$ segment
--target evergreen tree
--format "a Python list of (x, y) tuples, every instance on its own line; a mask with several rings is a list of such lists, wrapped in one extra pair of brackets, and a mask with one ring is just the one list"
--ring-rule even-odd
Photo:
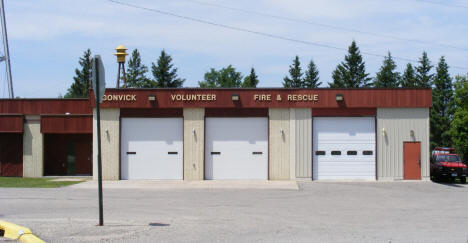
[(350, 88), (363, 87), (367, 87), (371, 84), (368, 83), (371, 79), (365, 69), (365, 63), (362, 59), (362, 57), (355, 41), (354, 40), (348, 49), (348, 53), (345, 57), (345, 61), (338, 65), (334, 71), (332, 75), (333, 83), (329, 83), (331, 88)]
[(382, 65), (374, 80), (374, 86), (377, 88), (395, 88), (399, 86), (399, 84), (400, 76), (398, 72), (396, 72), (396, 67), (397, 67), (392, 57), (390, 52), (388, 52), (388, 56), (385, 57)]
[(163, 88), (181, 88), (186, 79), (177, 78), (177, 68), (173, 68), (172, 60), (171, 56), (167, 54), (164, 50), (162, 50), (157, 62), (157, 66), (154, 62), (151, 67), (153, 76), (155, 80), (153, 81), (156, 83), (156, 87)]
[(253, 88), (257, 87), (257, 86), (259, 82), (258, 77), (255, 72), (254, 68), (252, 67), (250, 71), (250, 74), (244, 78), (244, 82), (242, 83), (242, 87), (245, 88)]
[(416, 80), (417, 86), (415, 87), (426, 88), (431, 88), (433, 80), (434, 74), (430, 74), (430, 72), (433, 66), (431, 65), (426, 52), (423, 52), (422, 56), (419, 60), (419, 65), (416, 69)]
[(464, 161), (468, 161), (468, 78), (467, 76), (456, 76), (456, 80), (454, 84), (455, 90), (454, 95), (455, 111), (453, 116), (453, 120), (451, 124), (450, 133), (453, 143), (456, 148), (458, 153), (461, 154), (464, 159)]
[(408, 63), (406, 68), (402, 76), (401, 77), (400, 83), (401, 87), (406, 88), (412, 88), (417, 87), (416, 76), (415, 71), (411, 63)]
[(148, 69), (145, 65), (141, 63), (141, 58), (138, 49), (134, 49), (132, 53), (131, 57), (128, 61), (127, 69), (126, 74), (126, 82), (127, 88), (147, 88), (154, 87), (157, 85), (156, 84), (146, 77), (146, 72), (147, 74)]
[(241, 73), (236, 71), (230, 64), (228, 67), (220, 69), (219, 71), (213, 68), (210, 69), (210, 71), (205, 73), (204, 77), (204, 81), (198, 81), (200, 88), (238, 88), (242, 86), (242, 79), (243, 77)]
[(298, 88), (303, 87), (303, 82), (302, 78), (303, 72), (302, 74), (301, 70), (299, 58), (297, 55), (293, 61), (293, 64), (289, 66), (289, 74), (291, 77), (286, 76), (284, 79), (283, 86), (286, 88)]
[(434, 79), (433, 98), (433, 106), (430, 111), (431, 145), (432, 149), (437, 146), (451, 146), (452, 144), (449, 132), (450, 125), (453, 115), (453, 96), (452, 79), (449, 74), (448, 69), (449, 68), (443, 56), (442, 55), (436, 69), (436, 74)]
[(318, 88), (322, 83), (323, 82), (319, 82), (319, 72), (313, 60), (311, 60), (306, 71), (304, 80), (303, 81), (303, 87), (308, 88)]
[(85, 98), (89, 95), (91, 67), (92, 58), (90, 49), (88, 49), (84, 52), (83, 57), (79, 57), (79, 64), (81, 67), (81, 69), (75, 69), (75, 73), (74, 82), (67, 91), (64, 98)]

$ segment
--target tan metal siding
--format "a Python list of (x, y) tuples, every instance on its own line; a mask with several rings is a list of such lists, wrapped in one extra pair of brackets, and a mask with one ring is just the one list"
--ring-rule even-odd
[(205, 112), (204, 108), (184, 108), (183, 112), (184, 118), (184, 180), (204, 180), (204, 138), (205, 140), (204, 118)]
[[(119, 180), (120, 174), (120, 109), (111, 108), (111, 109), (105, 108), (107, 109), (101, 109), (101, 147), (102, 169), (102, 176), (103, 180)], [(97, 167), (97, 132), (96, 109), (94, 109), (93, 112), (93, 178), (97, 179), (98, 172)], [(108, 133), (105, 133), (107, 129)]]
[(290, 180), (290, 113), (289, 109), (277, 108), (269, 109), (269, 180)]
[(40, 130), (40, 116), (36, 116), (32, 115), (31, 116), (27, 115), (25, 118), (23, 138), (23, 177), (39, 177), (43, 176), (43, 136)]
[(295, 109), (295, 142), (296, 174), (296, 178), (312, 178), (312, 131), (312, 118), (311, 109)]
[[(403, 179), (403, 141), (421, 141), (421, 173), (422, 179), (429, 179), (429, 161), (430, 157), (429, 144), (429, 108), (379, 108), (377, 111), (377, 156), (378, 180), (385, 180)], [(409, 136), (412, 129), (414, 132), (414, 137)], [(383, 134), (383, 129), (385, 129), (385, 137)]]

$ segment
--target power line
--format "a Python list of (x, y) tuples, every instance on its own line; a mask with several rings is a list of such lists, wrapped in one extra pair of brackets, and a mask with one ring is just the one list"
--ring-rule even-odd
[[(194, 3), (201, 5), (209, 6), (234, 11), (266, 17), (298, 23), (302, 23), (312, 25), (333, 29), (355, 33), (396, 40), (416, 43), (423, 44), (435, 45), (440, 46), (447, 47), (460, 50), (468, 51), (468, 48), (460, 47), (443, 43), (433, 42), (435, 41), (429, 41), (414, 39), (404, 38), (392, 35), (376, 33), (374, 32), (364, 31), (356, 29), (344, 27), (316, 22), (309, 21), (304, 19), (295, 18), (291, 17), (278, 15), (262, 12), (251, 10), (232, 7), (224, 5), (202, 1), (194, 0), (184, 0), (186, 1)], [(419, 0), (422, 1), (427, 2), (429, 1)]]
[(415, 0), (415, 1), (427, 3), (431, 4), (444, 6), (446, 7), (461, 8), (468, 9), (468, 6), (456, 4), (452, 4), (445, 2), (447, 1), (442, 2), (438, 2), (426, 0)]
[[(107, 1), (120, 5), (148, 11), (153, 12), (160, 14), (165, 15), (200, 23), (214, 26), (222, 28), (244, 32), (266, 37), (287, 41), (308, 45), (338, 50), (347, 51), (347, 49), (345, 48), (338, 47), (327, 44), (309, 41), (297, 39), (264, 32), (223, 24), (187, 16), (182, 15), (158, 9), (140, 6), (133, 4), (119, 1), (115, 0), (107, 0)], [(384, 58), (386, 55), (377, 54), (369, 52), (361, 52), (362, 54), (370, 56), (380, 57)], [(402, 60), (410, 62), (419, 62), (416, 60), (402, 57), (394, 56), (395, 60), (396, 59)], [(459, 69), (468, 70), (468, 67), (452, 66), (451, 67)]]

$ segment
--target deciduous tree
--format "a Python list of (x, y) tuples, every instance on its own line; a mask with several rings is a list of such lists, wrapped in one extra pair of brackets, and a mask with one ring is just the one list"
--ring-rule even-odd
[(242, 79), (243, 77), (241, 73), (236, 71), (230, 64), (228, 67), (217, 70), (211, 67), (210, 71), (206, 72), (204, 76), (204, 80), (198, 82), (200, 87), (205, 88), (221, 88), (219, 87), (228, 88), (238, 88), (242, 86)]
[(459, 154), (462, 154), (464, 161), (468, 161), (468, 81), (467, 76), (456, 76), (454, 86), (455, 89), (454, 94), (455, 111), (453, 116), (453, 120), (451, 124), (450, 130), (450, 134), (454, 145), (456, 147)]

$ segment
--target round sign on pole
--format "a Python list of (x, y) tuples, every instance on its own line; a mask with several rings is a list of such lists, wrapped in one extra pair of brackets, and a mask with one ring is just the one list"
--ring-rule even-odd
[[(105, 72), (103, 63), (101, 58), (100, 55), (95, 55), (93, 59), (92, 60), (92, 84), (94, 92), (95, 98), (96, 99), (101, 103), (102, 103), (103, 98), (105, 91)], [(100, 87), (96, 87), (96, 84), (100, 85), (98, 86)], [(99, 88), (99, 92), (95, 91)], [(99, 93), (99, 97), (96, 97), (98, 93)], [(98, 75), (95, 74), (97, 73)], [(96, 80), (99, 79), (98, 81)]]

